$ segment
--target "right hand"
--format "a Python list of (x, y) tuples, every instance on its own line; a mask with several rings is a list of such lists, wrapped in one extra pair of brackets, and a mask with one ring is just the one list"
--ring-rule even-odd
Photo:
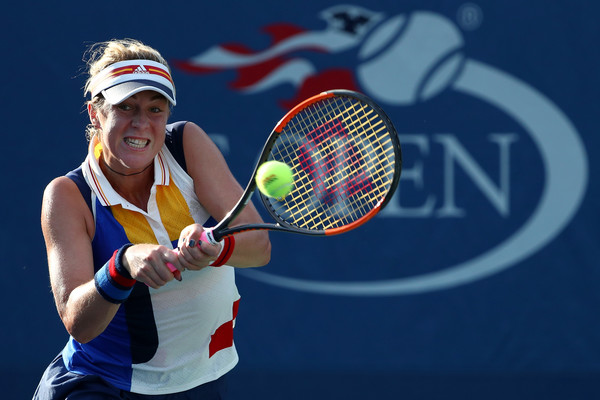
[[(150, 287), (157, 289), (172, 280), (178, 275), (180, 281), (181, 279), (180, 275), (176, 271), (182, 272), (184, 268), (179, 261), (177, 253), (165, 246), (149, 244), (138, 244), (128, 248), (125, 252), (122, 259), (123, 266), (128, 270), (133, 278), (144, 283)], [(173, 273), (167, 264), (169, 263), (175, 268)]]

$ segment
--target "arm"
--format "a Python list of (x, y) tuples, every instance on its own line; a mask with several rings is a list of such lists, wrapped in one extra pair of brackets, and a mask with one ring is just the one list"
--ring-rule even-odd
[[(104, 331), (118, 310), (119, 306), (104, 299), (95, 286), (92, 248), (91, 244), (95, 228), (93, 216), (74, 182), (65, 177), (60, 177), (51, 182), (46, 189), (43, 196), (41, 223), (46, 245), (51, 286), (59, 315), (68, 333), (81, 343), (85, 343), (93, 339)], [(134, 278), (144, 282), (155, 289), (173, 279), (173, 275), (166, 266), (165, 262), (170, 262), (183, 269), (168, 247), (154, 245), (135, 245), (126, 250), (122, 263)]]
[[(223, 218), (237, 202), (243, 193), (243, 189), (233, 176), (223, 156), (217, 147), (203, 130), (195, 124), (187, 123), (184, 130), (183, 141), (188, 172), (194, 181), (195, 191), (200, 202), (205, 208), (217, 221)], [(235, 249), (227, 264), (238, 267), (249, 267), (266, 265), (270, 261), (271, 247), (267, 231), (253, 231), (238, 234), (235, 238), (236, 244)], [(249, 223), (261, 223), (262, 219), (251, 201), (233, 222), (232, 225), (239, 225)], [(205, 253), (214, 253), (206, 243), (202, 243), (202, 248)]]
[(85, 343), (99, 335), (113, 318), (118, 309), (118, 305), (107, 302), (96, 290), (94, 282), (94, 270), (91, 243), (94, 229), (93, 218), (90, 211), (75, 184), (68, 178), (62, 177), (56, 179), (49, 184), (44, 193), (42, 208), (42, 228), (46, 244), (51, 285), (58, 312), (67, 330), (78, 342)]

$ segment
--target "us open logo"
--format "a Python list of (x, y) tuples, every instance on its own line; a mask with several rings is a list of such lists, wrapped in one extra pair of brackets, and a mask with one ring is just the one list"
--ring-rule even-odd
[[(328, 281), (281, 276), (260, 270), (244, 270), (245, 276), (276, 286), (302, 291), (334, 295), (367, 296), (407, 295), (451, 288), (482, 279), (514, 266), (549, 244), (570, 222), (582, 202), (588, 182), (587, 154), (577, 131), (567, 116), (548, 98), (525, 82), (499, 69), (468, 57), (464, 52), (464, 38), (460, 28), (473, 32), (482, 21), (478, 6), (466, 4), (461, 10), (460, 27), (443, 15), (425, 10), (391, 16), (356, 6), (342, 5), (325, 9), (319, 16), (327, 22), (327, 28), (319, 31), (286, 31), (286, 36), (279, 36), (272, 46), (260, 52), (239, 51), (225, 46), (216, 46), (177, 66), (197, 72), (236, 69), (240, 77), (232, 86), (245, 95), (261, 93), (284, 83), (295, 85), (297, 98), (282, 101), (282, 105), (290, 105), (332, 85), (364, 92), (388, 111), (427, 106), (442, 97), (454, 96), (479, 106), (493, 109), (518, 129), (501, 132), (489, 131), (481, 135), (493, 151), (497, 172), (493, 177), (481, 164), (477, 154), (472, 154), (461, 135), (443, 130), (428, 133), (408, 132), (398, 128), (403, 149), (411, 146), (417, 154), (427, 155), (435, 145), (441, 155), (439, 177), (441, 189), (438, 193), (425, 193), (419, 203), (403, 204), (408, 187), (422, 188), (426, 180), (425, 165), (419, 158), (404, 166), (399, 191), (379, 217), (388, 220), (410, 220), (429, 219), (461, 221), (469, 212), (457, 202), (457, 179), (468, 180), (481, 197), (500, 218), (511, 218), (511, 157), (516, 148), (526, 141), (534, 150), (540, 172), (539, 191), (530, 210), (508, 234), (469, 258), (451, 263), (442, 262), (433, 269), (406, 277), (376, 280)], [(297, 52), (317, 51), (334, 56), (355, 49), (356, 58), (353, 67), (320, 69), (307, 56), (291, 57)], [(258, 76), (252, 66), (265, 65)]]

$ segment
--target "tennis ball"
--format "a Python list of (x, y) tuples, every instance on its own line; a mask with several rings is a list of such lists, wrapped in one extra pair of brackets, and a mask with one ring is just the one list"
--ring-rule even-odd
[(256, 176), (257, 187), (265, 196), (277, 198), (282, 198), (289, 194), (293, 188), (294, 180), (292, 169), (285, 163), (277, 161), (267, 161), (259, 166)]

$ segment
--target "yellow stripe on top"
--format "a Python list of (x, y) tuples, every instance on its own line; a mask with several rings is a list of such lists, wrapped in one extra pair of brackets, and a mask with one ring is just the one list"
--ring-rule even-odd
[(110, 206), (114, 217), (124, 229), (127, 236), (130, 242), (136, 244), (144, 243), (153, 244), (157, 244), (158, 242), (154, 233), (150, 225), (143, 214), (136, 211), (124, 209), (121, 205)]
[[(170, 178), (169, 185), (158, 185), (156, 188), (156, 200), (160, 214), (160, 218), (165, 229), (169, 237), (170, 241), (177, 241), (183, 228), (194, 223), (190, 213), (188, 205), (179, 189)], [(122, 225), (128, 238), (131, 243), (142, 243), (157, 244), (158, 242), (150, 224), (142, 213), (136, 211), (124, 209), (121, 205), (116, 205), (111, 207), (114, 218)]]
[(187, 203), (179, 189), (170, 177), (169, 185), (161, 186), (157, 186), (157, 191), (156, 198), (161, 218), (163, 225), (166, 229), (171, 241), (178, 240), (182, 230), (187, 226), (195, 223), (192, 217)]

